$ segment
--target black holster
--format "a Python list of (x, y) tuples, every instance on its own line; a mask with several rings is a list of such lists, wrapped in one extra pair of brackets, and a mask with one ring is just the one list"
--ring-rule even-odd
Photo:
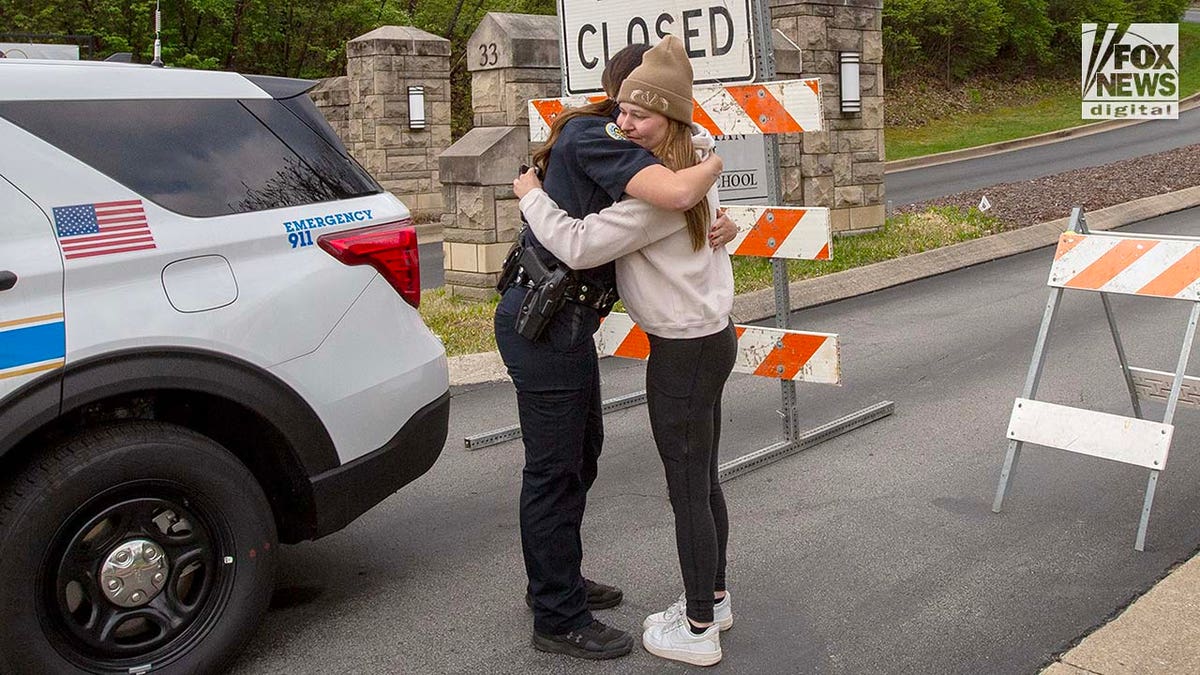
[(562, 306), (566, 299), (571, 270), (564, 265), (560, 265), (552, 269), (547, 268), (532, 248), (527, 247), (523, 249), (519, 257), (519, 265), (533, 283), (523, 300), (515, 322), (515, 332), (532, 341), (538, 339), (553, 316)]

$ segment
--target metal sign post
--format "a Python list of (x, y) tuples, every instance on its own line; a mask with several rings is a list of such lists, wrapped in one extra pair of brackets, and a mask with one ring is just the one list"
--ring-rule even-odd
[[(772, 29), (769, 8), (766, 2), (756, 1), (754, 7), (755, 32), (764, 38), (757, 41), (757, 68), (763, 81), (772, 81), (776, 76), (773, 42), (770, 38)], [(773, 256), (771, 260), (776, 305), (775, 328), (786, 329), (790, 327), (790, 299), (789, 280), (787, 276), (787, 260)], [(779, 157), (778, 140), (775, 135), (764, 135), (763, 139), (768, 192), (771, 204), (782, 204), (782, 193), (779, 176)], [(781, 381), (781, 414), (785, 439), (791, 444), (799, 439), (799, 432), (795, 383), (791, 381)]]
[[(781, 406), (779, 412), (782, 421), (784, 441), (721, 464), (719, 468), (719, 479), (724, 481), (785, 457), (889, 415), (893, 412), (894, 404), (890, 401), (884, 401), (803, 433), (800, 430), (796, 385), (793, 380), (781, 380)], [(754, 4), (755, 29), (759, 37), (756, 43), (757, 68), (762, 82), (774, 80), (775, 67), (770, 10), (766, 0), (756, 0)], [(775, 328), (789, 329), (791, 309), (786, 257), (771, 257), (776, 306)], [(779, 149), (777, 136), (771, 134), (763, 135), (770, 204), (782, 204), (782, 192), (779, 171)]]

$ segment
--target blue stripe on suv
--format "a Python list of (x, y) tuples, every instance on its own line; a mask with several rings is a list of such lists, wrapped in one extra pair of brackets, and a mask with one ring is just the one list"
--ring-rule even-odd
[(0, 371), (23, 365), (64, 358), (65, 352), (65, 329), (63, 320), (32, 326), (0, 331)]

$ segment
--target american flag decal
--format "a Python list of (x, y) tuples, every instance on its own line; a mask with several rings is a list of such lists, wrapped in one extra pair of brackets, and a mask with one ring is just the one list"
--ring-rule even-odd
[(53, 208), (56, 232), (65, 260), (152, 249), (156, 247), (141, 200), (130, 200), (78, 205)]

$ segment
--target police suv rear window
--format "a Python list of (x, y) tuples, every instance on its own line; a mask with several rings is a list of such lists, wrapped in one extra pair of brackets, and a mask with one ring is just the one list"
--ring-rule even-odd
[(214, 216), (329, 201), (381, 192), (379, 185), (339, 147), (334, 147), (278, 101), (269, 99), (252, 101), (218, 100), (18, 101), (0, 103), (0, 116), (14, 123), (164, 207), (188, 216)]

